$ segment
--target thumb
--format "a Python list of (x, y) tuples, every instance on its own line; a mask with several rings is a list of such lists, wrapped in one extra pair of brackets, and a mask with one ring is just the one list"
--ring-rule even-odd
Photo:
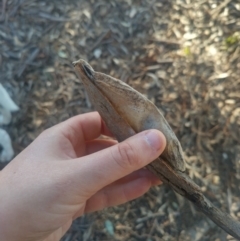
[(76, 184), (84, 185), (87, 189), (86, 191), (91, 194), (92, 194), (115, 181), (145, 166), (158, 157), (163, 151), (166, 145), (166, 140), (164, 136), (160, 131), (156, 130), (148, 130), (137, 134), (120, 143), (108, 148), (87, 156), (78, 159), (78, 161), (75, 160), (74, 164), (75, 176), (78, 180), (76, 180)]

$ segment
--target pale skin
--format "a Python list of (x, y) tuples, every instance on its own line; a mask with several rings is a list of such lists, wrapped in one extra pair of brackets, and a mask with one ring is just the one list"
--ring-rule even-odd
[(166, 144), (165, 138), (159, 130), (150, 130), (142, 132), (120, 143), (114, 140), (97, 139), (101, 134), (111, 136), (98, 113), (94, 112), (76, 116), (45, 131), (0, 172), (0, 240), (17, 241), (59, 241), (71, 225), (74, 219), (86, 213), (96, 211), (111, 206), (121, 204), (136, 198), (147, 192), (151, 186), (161, 184), (160, 180), (143, 167), (158, 157), (164, 149)]

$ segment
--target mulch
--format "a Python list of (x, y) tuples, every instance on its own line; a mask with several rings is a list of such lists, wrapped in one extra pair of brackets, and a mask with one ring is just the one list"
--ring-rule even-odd
[[(0, 4), (0, 81), (20, 107), (20, 111), (14, 114), (11, 124), (3, 127), (10, 133), (16, 155), (20, 152), (44, 130), (72, 116), (94, 110), (81, 83), (76, 76), (71, 63), (80, 58), (86, 59), (97, 71), (106, 73), (122, 80), (129, 84), (145, 95), (159, 107), (174, 130), (182, 145), (187, 163), (188, 173), (202, 188), (208, 198), (217, 206), (239, 220), (240, 214), (240, 77), (240, 5), (238, 0), (197, 0), (146, 1), (140, 0), (111, 0), (88, 1), (58, 0), (3, 0)], [(129, 203), (84, 216), (76, 220), (61, 241), (94, 240), (136, 240), (140, 241), (181, 240), (235, 240), (228, 235), (195, 209), (193, 205), (164, 185), (153, 188), (142, 197)]]

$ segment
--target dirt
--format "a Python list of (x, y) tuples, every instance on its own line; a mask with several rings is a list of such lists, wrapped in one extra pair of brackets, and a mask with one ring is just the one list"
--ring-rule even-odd
[[(73, 70), (72, 62), (80, 58), (86, 59), (96, 70), (123, 80), (144, 94), (160, 108), (181, 142), (187, 163), (188, 173), (202, 188), (208, 198), (212, 200), (216, 206), (229, 213), (236, 219), (240, 220), (240, 139), (240, 5), (238, 0), (227, 1), (213, 0), (183, 0), (161, 1), (153, 0), (147, 1), (135, 0), (109, 1), (105, 0), (93, 1), (54, 0), (50, 2), (41, 0), (3, 0), (0, 5), (0, 81), (20, 107), (20, 111), (14, 114), (11, 124), (3, 127), (10, 133), (16, 155), (28, 145), (44, 130), (72, 116), (94, 110), (81, 83)], [(159, 186), (153, 188), (142, 197), (123, 205), (106, 209), (77, 219), (61, 241), (94, 240), (145, 240), (149, 241), (172, 240), (235, 240), (228, 235), (196, 210), (193, 205), (175, 193), (166, 186)]]

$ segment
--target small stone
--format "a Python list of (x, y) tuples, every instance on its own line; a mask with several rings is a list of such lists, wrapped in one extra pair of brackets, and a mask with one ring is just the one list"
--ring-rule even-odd
[(101, 56), (102, 52), (101, 49), (95, 49), (93, 55), (94, 53), (94, 57), (97, 59)]

